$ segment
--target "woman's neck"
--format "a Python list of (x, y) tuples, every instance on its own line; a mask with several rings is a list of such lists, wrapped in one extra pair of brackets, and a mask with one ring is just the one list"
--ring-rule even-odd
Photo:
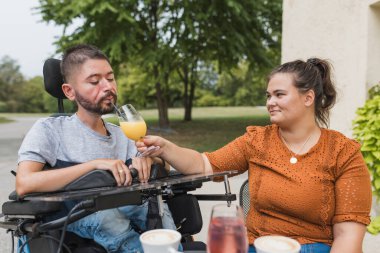
[(286, 141), (293, 142), (295, 143), (304, 141), (307, 138), (312, 134), (315, 133), (320, 132), (320, 130), (319, 126), (315, 123), (316, 124), (305, 125), (297, 127), (298, 126), (287, 127), (283, 127), (279, 126), (279, 131), (282, 137), (286, 139)]
[(305, 125), (297, 127), (293, 125), (292, 127), (286, 128), (279, 127), (279, 134), (281, 138), (284, 143), (293, 153), (298, 154), (303, 154), (307, 152), (317, 143), (319, 139), (321, 134), (321, 130), (319, 126), (315, 123), (313, 124)]

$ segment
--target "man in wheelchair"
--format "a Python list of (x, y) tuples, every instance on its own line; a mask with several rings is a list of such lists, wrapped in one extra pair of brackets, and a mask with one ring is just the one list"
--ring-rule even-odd
[[(107, 57), (96, 47), (88, 45), (79, 45), (66, 50), (61, 63), (61, 70), (64, 80), (62, 89), (67, 98), (77, 103), (78, 109), (75, 115), (44, 118), (37, 121), (25, 137), (18, 153), (18, 167), (16, 179), (16, 191), (19, 196), (35, 192), (51, 192), (59, 190), (80, 177), (93, 170), (107, 170), (111, 172), (116, 181), (118, 186), (127, 186), (131, 184), (132, 180), (130, 168), (135, 168), (138, 172), (138, 178), (141, 183), (149, 180), (151, 164), (160, 163), (160, 159), (154, 160), (148, 157), (134, 157), (137, 151), (134, 142), (126, 137), (122, 132), (119, 127), (102, 120), (101, 115), (113, 112), (117, 97), (117, 89), (114, 74)], [(68, 225), (67, 230), (85, 238), (93, 239), (109, 252), (142, 252), (138, 230), (145, 230), (148, 211), (148, 202), (141, 205), (127, 206), (99, 211)], [(162, 223), (165, 228), (176, 229), (169, 210), (165, 204)], [(67, 209), (60, 212), (61, 217), (65, 215), (76, 203), (66, 202)], [(128, 159), (130, 166), (125, 165)]]

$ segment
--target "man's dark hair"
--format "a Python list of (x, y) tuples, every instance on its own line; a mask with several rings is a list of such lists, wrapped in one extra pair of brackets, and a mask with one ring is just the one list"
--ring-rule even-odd
[(105, 60), (110, 63), (108, 58), (101, 50), (96, 47), (92, 45), (80, 44), (75, 46), (68, 48), (65, 52), (62, 58), (61, 67), (61, 72), (65, 82), (68, 82), (71, 77), (73, 70), (77, 69), (80, 65), (84, 64), (88, 59), (100, 59)]

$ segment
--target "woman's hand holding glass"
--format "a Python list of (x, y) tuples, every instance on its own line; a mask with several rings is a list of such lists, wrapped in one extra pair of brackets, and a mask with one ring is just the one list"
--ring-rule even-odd
[(162, 137), (156, 136), (148, 135), (136, 142), (136, 146), (138, 151), (146, 156), (154, 157), (158, 157), (162, 155), (163, 151), (164, 151), (165, 139), (161, 138)]

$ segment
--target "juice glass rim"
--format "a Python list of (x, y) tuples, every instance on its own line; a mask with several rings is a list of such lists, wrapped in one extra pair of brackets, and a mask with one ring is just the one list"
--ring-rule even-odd
[(231, 205), (223, 204), (217, 204), (212, 207), (211, 218), (216, 217), (236, 217), (243, 218), (243, 212), (241, 206), (236, 204), (229, 204)]

